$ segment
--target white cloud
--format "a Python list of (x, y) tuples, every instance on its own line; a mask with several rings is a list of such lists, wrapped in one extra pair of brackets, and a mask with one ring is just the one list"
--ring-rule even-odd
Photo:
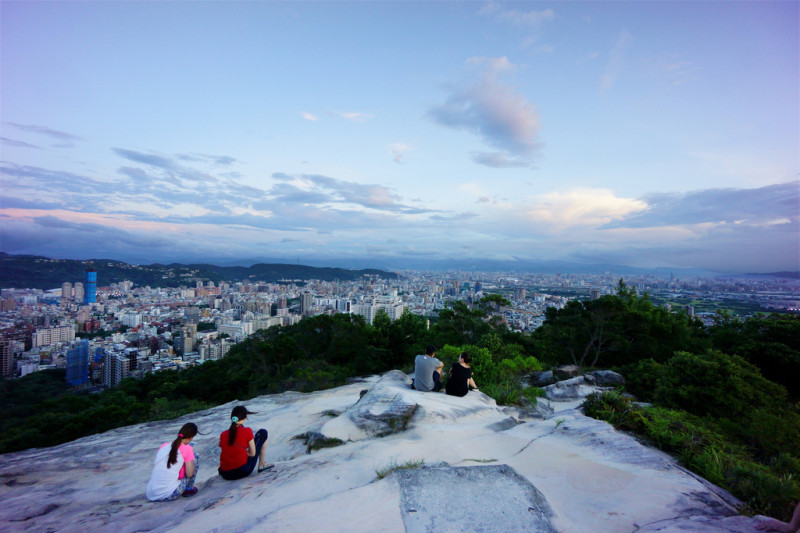
[[(539, 136), (540, 126), (538, 109), (513, 87), (501, 79), (503, 75), (512, 72), (515, 67), (506, 57), (493, 58), (475, 57), (468, 60), (467, 64), (475, 69), (465, 82), (451, 84), (448, 89), (450, 93), (445, 102), (431, 109), (427, 115), (441, 125), (478, 134), (484, 142), (506, 152), (506, 162), (513, 160), (515, 164), (528, 161), (540, 148)], [(496, 153), (487, 158), (485, 154), (477, 159), (479, 163), (491, 166), (501, 166), (502, 160)]]
[(644, 211), (647, 207), (647, 203), (638, 199), (617, 197), (612, 191), (605, 189), (597, 189), (579, 188), (564, 192), (555, 192), (535, 198), (532, 206), (526, 210), (526, 215), (530, 220), (550, 225), (555, 228), (561, 228), (573, 226), (596, 226), (608, 223), (629, 214)]
[(318, 121), (319, 117), (307, 112), (301, 112), (300, 115), (305, 119), (309, 121)]

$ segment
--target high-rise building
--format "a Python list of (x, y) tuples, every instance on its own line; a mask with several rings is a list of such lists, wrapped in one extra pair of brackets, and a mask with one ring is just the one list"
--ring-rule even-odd
[(0, 374), (5, 378), (12, 377), (14, 374), (14, 363), (11, 342), (7, 339), (0, 339)]
[(89, 340), (80, 340), (75, 347), (66, 352), (66, 380), (73, 386), (83, 385), (88, 383), (89, 359)]
[(94, 268), (86, 269), (86, 278), (85, 280), (86, 284), (84, 297), (83, 301), (84, 305), (89, 304), (96, 303), (96, 296), (97, 274), (96, 270)]
[(73, 297), (75, 301), (79, 303), (83, 303), (84, 299), (84, 286), (82, 282), (75, 282), (73, 290)]
[(62, 285), (62, 290), (61, 295), (62, 299), (66, 300), (71, 299), (73, 295), (73, 291), (72, 284), (69, 282), (64, 282)]
[(123, 378), (130, 376), (130, 359), (119, 353), (106, 353), (104, 362), (103, 373), (103, 381), (104, 385), (110, 388), (116, 387)]
[(306, 317), (310, 312), (310, 310), (313, 304), (313, 296), (310, 292), (306, 292), (301, 294), (301, 314)]

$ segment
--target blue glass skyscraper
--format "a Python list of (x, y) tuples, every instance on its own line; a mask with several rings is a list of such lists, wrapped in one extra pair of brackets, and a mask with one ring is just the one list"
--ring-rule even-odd
[(84, 305), (92, 303), (96, 303), (96, 294), (97, 276), (97, 272), (93, 269), (88, 269), (86, 272), (86, 277), (84, 299), (83, 303)]
[(66, 352), (66, 380), (73, 386), (82, 385), (88, 383), (89, 355), (89, 340), (83, 340), (78, 343), (76, 347), (71, 349)]

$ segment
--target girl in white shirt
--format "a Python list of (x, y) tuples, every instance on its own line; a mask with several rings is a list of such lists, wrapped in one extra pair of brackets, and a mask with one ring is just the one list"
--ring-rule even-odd
[(171, 443), (165, 443), (159, 448), (154, 461), (152, 474), (146, 490), (146, 497), (152, 501), (171, 501), (176, 499), (180, 496), (190, 496), (196, 494), (198, 489), (193, 486), (198, 471), (198, 459), (190, 443), (198, 431), (195, 423), (186, 423), (181, 428), (175, 440)]

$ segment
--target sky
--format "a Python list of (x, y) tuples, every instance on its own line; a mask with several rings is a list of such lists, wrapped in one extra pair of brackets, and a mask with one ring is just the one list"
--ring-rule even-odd
[(250, 258), (279, 258), (309, 264), (326, 260), (345, 267), (365, 259), (379, 268), (410, 260), (552, 261), (743, 272), (800, 271), (800, 18), (798, 2), (602, 2), (156, 2), (1, 1), (0, 6), (0, 252), (75, 259), (108, 258), (137, 263), (206, 261), (220, 263)]

